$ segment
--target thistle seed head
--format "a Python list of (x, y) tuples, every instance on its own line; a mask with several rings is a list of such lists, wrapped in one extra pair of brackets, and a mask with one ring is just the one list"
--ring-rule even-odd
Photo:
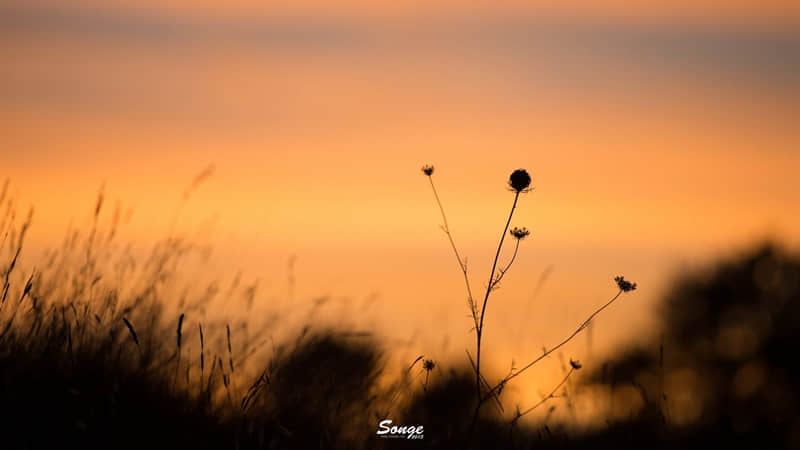
[(522, 169), (516, 169), (510, 176), (509, 180), (509, 184), (512, 189), (518, 193), (520, 193), (528, 189), (531, 183), (531, 177), (526, 170)]

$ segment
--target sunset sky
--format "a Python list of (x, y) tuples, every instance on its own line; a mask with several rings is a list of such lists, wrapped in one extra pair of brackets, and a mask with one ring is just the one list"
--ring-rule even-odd
[[(642, 287), (599, 319), (593, 332), (595, 351), (605, 352), (645, 333), (657, 333), (654, 305), (676, 271), (771, 237), (796, 248), (800, 243), (800, 3), (791, 1), (624, 2), (620, 1), (510, 2), (400, 1), (385, 6), (376, 2), (135, 1), (0, 1), (0, 176), (9, 178), (19, 208), (36, 207), (27, 264), (35, 264), (37, 252), (59, 242), (69, 223), (86, 224), (101, 184), (109, 200), (133, 211), (124, 238), (146, 245), (167, 232), (186, 187), (209, 164), (215, 173), (195, 191), (181, 211), (177, 226), (196, 239), (214, 243), (212, 271), (261, 279), (268, 299), (286, 296), (287, 262), (294, 254), (297, 302), (330, 295), (349, 305), (363, 323), (398, 341), (413, 338), (415, 349), (440, 358), (461, 358), (473, 344), (459, 271), (439, 226), (440, 218), (421, 165), (430, 163), (457, 242), (469, 259), (474, 290), (485, 284), (493, 253), (513, 196), (504, 185), (512, 169), (525, 168), (533, 174), (535, 190), (523, 197), (513, 224), (534, 231), (488, 312), (486, 342), (498, 372), (556, 342), (615, 291), (612, 278), (622, 273)], [(564, 352), (591, 363), (584, 338)], [(536, 296), (537, 282), (545, 271), (550, 273)]]

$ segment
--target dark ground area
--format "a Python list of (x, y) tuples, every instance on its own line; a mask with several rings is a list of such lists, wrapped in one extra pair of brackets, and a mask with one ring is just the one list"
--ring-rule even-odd
[[(798, 397), (800, 374), (797, 353), (800, 316), (800, 258), (768, 244), (699, 272), (681, 276), (662, 303), (663, 339), (657, 342), (641, 342), (600, 367), (589, 367), (583, 382), (615, 387), (632, 386), (640, 393), (643, 406), (628, 418), (612, 420), (592, 433), (579, 434), (554, 423), (512, 427), (488, 409), (473, 431), (469, 431), (474, 398), (474, 376), (469, 369), (438, 368), (426, 391), (402, 376), (389, 388), (377, 383), (385, 362), (380, 343), (364, 336), (352, 336), (328, 330), (306, 330), (291, 341), (278, 346), (262, 375), (245, 379), (235, 370), (240, 360), (224, 348), (189, 357), (176, 344), (174, 323), (162, 326), (157, 300), (144, 296), (133, 307), (118, 308), (111, 293), (105, 300), (57, 302), (42, 277), (7, 291), (0, 314), (0, 449), (102, 448), (112, 449), (397, 448), (800, 448), (800, 419)], [(425, 425), (424, 440), (381, 439), (375, 435), (378, 422), (388, 416), (397, 422)], [(692, 406), (691, 420), (676, 424), (675, 404)], [(672, 393), (666, 381), (682, 373), (685, 392)]]

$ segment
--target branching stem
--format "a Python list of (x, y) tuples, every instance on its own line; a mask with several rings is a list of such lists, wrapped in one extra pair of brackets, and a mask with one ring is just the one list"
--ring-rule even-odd
[(443, 223), (442, 228), (447, 236), (464, 278), (464, 280), (468, 295), (468, 303), (476, 329), (478, 326), (478, 319), (477, 312), (467, 273), (467, 266), (465, 261), (460, 255), (454, 242), (454, 240), (450, 231), (446, 215), (434, 184), (432, 176), (428, 176), (429, 181), (442, 217)]
[(514, 422), (518, 421), (522, 417), (531, 412), (549, 400), (555, 397), (555, 393), (566, 383), (568, 379), (576, 369), (572, 366), (569, 371), (561, 381), (548, 395), (543, 398), (537, 403), (524, 411), (517, 413), (515, 417)]
[(606, 303), (595, 311), (571, 334), (561, 342), (530, 362), (520, 369), (508, 375), (499, 382), (480, 399), (479, 405), (492, 396), (508, 382), (520, 375), (540, 361), (547, 357), (560, 348), (569, 342), (589, 325), (594, 318), (618, 299), (623, 292), (621, 289), (617, 294)]

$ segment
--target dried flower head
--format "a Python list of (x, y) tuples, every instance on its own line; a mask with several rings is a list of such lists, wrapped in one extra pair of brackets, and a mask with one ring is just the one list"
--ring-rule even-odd
[(569, 360), (571, 366), (574, 370), (578, 370), (582, 368), (582, 364), (579, 361), (571, 359)]
[(423, 363), (423, 369), (429, 372), (435, 368), (435, 362), (432, 360), (424, 360)]
[(626, 280), (625, 280), (623, 276), (617, 276), (614, 280), (617, 284), (620, 290), (624, 292), (629, 292), (634, 290), (638, 287), (636, 283), (632, 283)]
[(423, 173), (428, 176), (430, 176), (433, 174), (434, 170), (434, 166), (430, 165), (424, 165), (422, 168)]
[(513, 237), (519, 240), (521, 240), (530, 235), (530, 232), (527, 228), (523, 227), (519, 228), (517, 227), (513, 227), (509, 232)]
[(519, 193), (524, 191), (528, 189), (531, 183), (531, 177), (526, 170), (522, 169), (516, 169), (510, 176), (509, 180), (509, 184), (513, 190)]

